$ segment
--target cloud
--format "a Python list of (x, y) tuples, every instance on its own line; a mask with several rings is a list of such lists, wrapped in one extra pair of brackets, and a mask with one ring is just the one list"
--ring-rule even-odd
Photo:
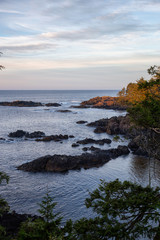
[(19, 45), (5, 46), (1, 45), (3, 46), (0, 46), (3, 51), (7, 50), (8, 51), (18, 52), (31, 51), (42, 50), (54, 48), (57, 46), (55, 44), (51, 44), (47, 43), (48, 44), (42, 43), (38, 43), (40, 44), (31, 44)]

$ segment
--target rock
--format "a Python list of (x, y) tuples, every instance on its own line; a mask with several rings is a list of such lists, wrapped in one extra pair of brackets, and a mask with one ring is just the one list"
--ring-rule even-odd
[(141, 138), (139, 134), (138, 136), (137, 136), (131, 140), (129, 144), (128, 143), (128, 147), (132, 152), (133, 154), (143, 156), (148, 156), (147, 149), (144, 149), (142, 146), (141, 141), (145, 141), (142, 139)]
[(79, 145), (80, 144), (74, 143), (73, 142), (72, 147), (78, 147)]
[(31, 133), (21, 130), (18, 130), (15, 132), (8, 133), (10, 134), (7, 136), (14, 138), (20, 138), (24, 137), (29, 138), (36, 138), (45, 136), (45, 133), (40, 131), (36, 131)]
[(81, 120), (76, 122), (78, 124), (83, 124), (87, 123), (87, 121)]
[(45, 105), (45, 106), (50, 107), (58, 107), (62, 105), (58, 103), (48, 103), (46, 104)]
[(37, 138), (45, 136), (45, 133), (40, 131), (36, 131), (31, 133), (26, 133), (25, 136), (27, 138)]
[(87, 144), (91, 144), (94, 143), (95, 144), (104, 145), (104, 143), (110, 144), (111, 142), (111, 140), (109, 139), (105, 139), (95, 140), (90, 138), (86, 138), (86, 139), (78, 141), (76, 142), (79, 144), (85, 144), (83, 145)]
[(65, 113), (69, 112), (73, 112), (70, 110), (57, 110), (57, 112)]
[(0, 105), (3, 106), (9, 106), (24, 107), (34, 107), (43, 106), (42, 103), (38, 102), (28, 101), (22, 101), (16, 100), (18, 101), (8, 102), (0, 102)]
[(46, 136), (42, 138), (38, 139), (35, 140), (38, 141), (45, 141), (43, 142), (55, 141), (55, 142), (68, 139), (70, 137), (68, 135), (64, 135), (60, 134), (61, 135), (54, 135)]
[(74, 136), (73, 135), (69, 135), (69, 138), (74, 138)]
[(73, 106), (71, 107), (80, 108), (91, 108), (89, 107), (96, 108), (113, 109), (116, 110), (126, 110), (127, 107), (126, 106), (122, 106), (118, 101), (118, 97), (102, 96), (104, 97), (97, 97), (87, 100), (89, 101), (84, 101), (78, 106)]
[(5, 139), (4, 138), (0, 138), (0, 141), (5, 141)]
[(25, 135), (29, 133), (27, 132), (22, 130), (18, 130), (15, 132), (8, 133), (10, 134), (7, 136), (11, 137), (16, 138), (21, 138), (25, 136)]
[(81, 149), (84, 151), (88, 151), (90, 149), (86, 147), (85, 147)]
[(94, 153), (84, 153), (80, 155), (76, 156), (60, 155), (55, 155), (51, 156), (49, 155), (36, 159), (31, 162), (30, 162), (23, 164), (16, 169), (21, 170), (32, 172), (45, 172), (43, 171), (52, 172), (64, 172), (70, 170), (85, 168), (98, 167), (102, 165), (112, 159), (114, 159), (122, 155), (125, 155), (129, 153), (127, 146), (119, 146), (118, 148), (112, 149), (95, 151)]
[(89, 147), (85, 147), (81, 149), (84, 151), (100, 151), (102, 149), (98, 148), (97, 148), (93, 146)]
[(101, 119), (97, 121), (87, 124), (87, 126), (95, 127), (97, 128), (93, 131), (96, 133), (102, 133), (104, 132), (110, 134), (108, 135), (119, 134), (125, 134), (129, 135), (133, 134), (134, 125), (130, 120), (129, 114), (125, 116), (116, 116), (109, 118), (111, 119), (105, 118), (107, 119)]

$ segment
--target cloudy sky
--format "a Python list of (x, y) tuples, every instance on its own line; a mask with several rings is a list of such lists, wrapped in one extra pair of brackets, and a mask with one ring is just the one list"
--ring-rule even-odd
[(0, 72), (0, 89), (101, 89), (120, 89), (131, 81), (135, 81), (142, 76), (149, 78), (145, 70), (152, 65), (160, 65), (160, 0), (0, 0), (0, 50), (3, 54), (0, 59), (0, 64), (6, 66), (5, 70)]

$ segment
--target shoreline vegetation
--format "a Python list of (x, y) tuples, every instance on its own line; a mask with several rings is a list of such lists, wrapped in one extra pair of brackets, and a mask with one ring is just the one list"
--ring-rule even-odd
[[(73, 223), (70, 219), (62, 229), (60, 225), (61, 219), (52, 213), (56, 204), (55, 205), (48, 192), (40, 205), (40, 209), (41, 217), (36, 219), (30, 216), (29, 220), (21, 225), (26, 219), (26, 215), (24, 216), (14, 213), (10, 213), (7, 202), (1, 198), (0, 209), (0, 239), (29, 240), (29, 239), (56, 240), (60, 240), (64, 239), (71, 240), (124, 239), (136, 239), (142, 236), (151, 239), (160, 239), (160, 197), (160, 188), (153, 189), (149, 185), (145, 188), (126, 181), (122, 183), (118, 180), (108, 183), (102, 181), (98, 189), (91, 193), (89, 198), (86, 199), (86, 208), (91, 207), (97, 214), (96, 218), (87, 219), (83, 218)], [(86, 147), (84, 151), (92, 151), (77, 156), (57, 155), (49, 156), (45, 156), (17, 167), (20, 170), (35, 172), (44, 171), (62, 172), (82, 168), (98, 167), (110, 160), (122, 155), (128, 154), (130, 149), (135, 155), (141, 155), (160, 160), (160, 67), (155, 66), (148, 69), (148, 73), (153, 77), (148, 81), (142, 78), (135, 83), (131, 83), (120, 91), (117, 97), (96, 97), (82, 103), (78, 106), (70, 106), (76, 108), (99, 108), (128, 111), (126, 116), (122, 116), (103, 119), (94, 122), (88, 123), (84, 120), (78, 122), (82, 124), (87, 124), (88, 127), (93, 127), (96, 134), (106, 133), (113, 136), (117, 140), (121, 134), (130, 139), (128, 146), (119, 146), (115, 149), (102, 150), (93, 146), (89, 148)], [(53, 140), (58, 141), (75, 136), (59, 135), (53, 135), (47, 136), (42, 132), (36, 132), (30, 133), (19, 130), (8, 135), (11, 137), (22, 137), (36, 138), (38, 135), (39, 141), (43, 141), (47, 137), (47, 141)], [(38, 103), (23, 101), (15, 101), (13, 102), (1, 102), (0, 106), (32, 107), (44, 105), (42, 103)], [(101, 140), (88, 139), (84, 139), (75, 143), (73, 147), (77, 147), (80, 144), (96, 143), (100, 145), (111, 143), (106, 139)], [(1, 173), (0, 178), (0, 184), (3, 180), (8, 182), (8, 178), (5, 174)], [(11, 223), (10, 218), (18, 224), (14, 227), (10, 228)], [(49, 103), (47, 107), (58, 107), (57, 103)]]

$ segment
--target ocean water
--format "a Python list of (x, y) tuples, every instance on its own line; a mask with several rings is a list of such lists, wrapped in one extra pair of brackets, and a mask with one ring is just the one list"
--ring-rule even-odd
[[(82, 146), (76, 148), (72, 148), (72, 143), (85, 138), (90, 137), (96, 139), (108, 138), (113, 139), (113, 137), (106, 134), (96, 134), (93, 132), (94, 128), (76, 124), (80, 120), (85, 120), (89, 122), (104, 118), (121, 115), (126, 115), (125, 111), (119, 111), (99, 109), (81, 109), (71, 108), (71, 105), (77, 105), (82, 101), (87, 100), (93, 97), (106, 95), (111, 96), (116, 96), (117, 91), (104, 91), (0, 91), (0, 101), (6, 101), (23, 100), (40, 102), (44, 103), (53, 102), (61, 103), (62, 107), (30, 107), (32, 108), (6, 107), (0, 106), (0, 138), (5, 138), (7, 141), (0, 141), (0, 171), (5, 171), (10, 177), (10, 181), (8, 185), (4, 184), (0, 185), (0, 194), (9, 202), (11, 209), (21, 213), (37, 214), (38, 204), (49, 189), (51, 197), (54, 197), (57, 204), (55, 211), (60, 211), (64, 221), (68, 219), (76, 220), (82, 217), (89, 217), (93, 215), (92, 210), (86, 208), (84, 204), (86, 197), (88, 197), (88, 191), (91, 191), (98, 187), (101, 179), (111, 181), (117, 178), (121, 180), (130, 180), (141, 184), (145, 186), (149, 184), (149, 171), (152, 178), (152, 186), (160, 185), (160, 164), (157, 160), (149, 164), (149, 160), (141, 157), (133, 156), (131, 153), (127, 156), (118, 158), (110, 161), (101, 167), (97, 168), (93, 168), (86, 170), (82, 169), (78, 171), (76, 170), (69, 171), (65, 174), (55, 173), (32, 173), (19, 171), (15, 168), (23, 163), (28, 162), (45, 155), (61, 154), (76, 155), (83, 153)], [(38, 131), (44, 131), (46, 135), (59, 134), (75, 135), (75, 138), (63, 141), (63, 143), (57, 142), (36, 142), (33, 140), (14, 139), (14, 141), (10, 141), (8, 135), (9, 133), (17, 130), (18, 128), (29, 132)], [(120, 144), (125, 145), (129, 143), (122, 135), (119, 142), (113, 142), (109, 145), (105, 144), (102, 148), (107, 149), (112, 147), (116, 147)], [(65, 113), (57, 112), (58, 109), (68, 109), (72, 112)]]

